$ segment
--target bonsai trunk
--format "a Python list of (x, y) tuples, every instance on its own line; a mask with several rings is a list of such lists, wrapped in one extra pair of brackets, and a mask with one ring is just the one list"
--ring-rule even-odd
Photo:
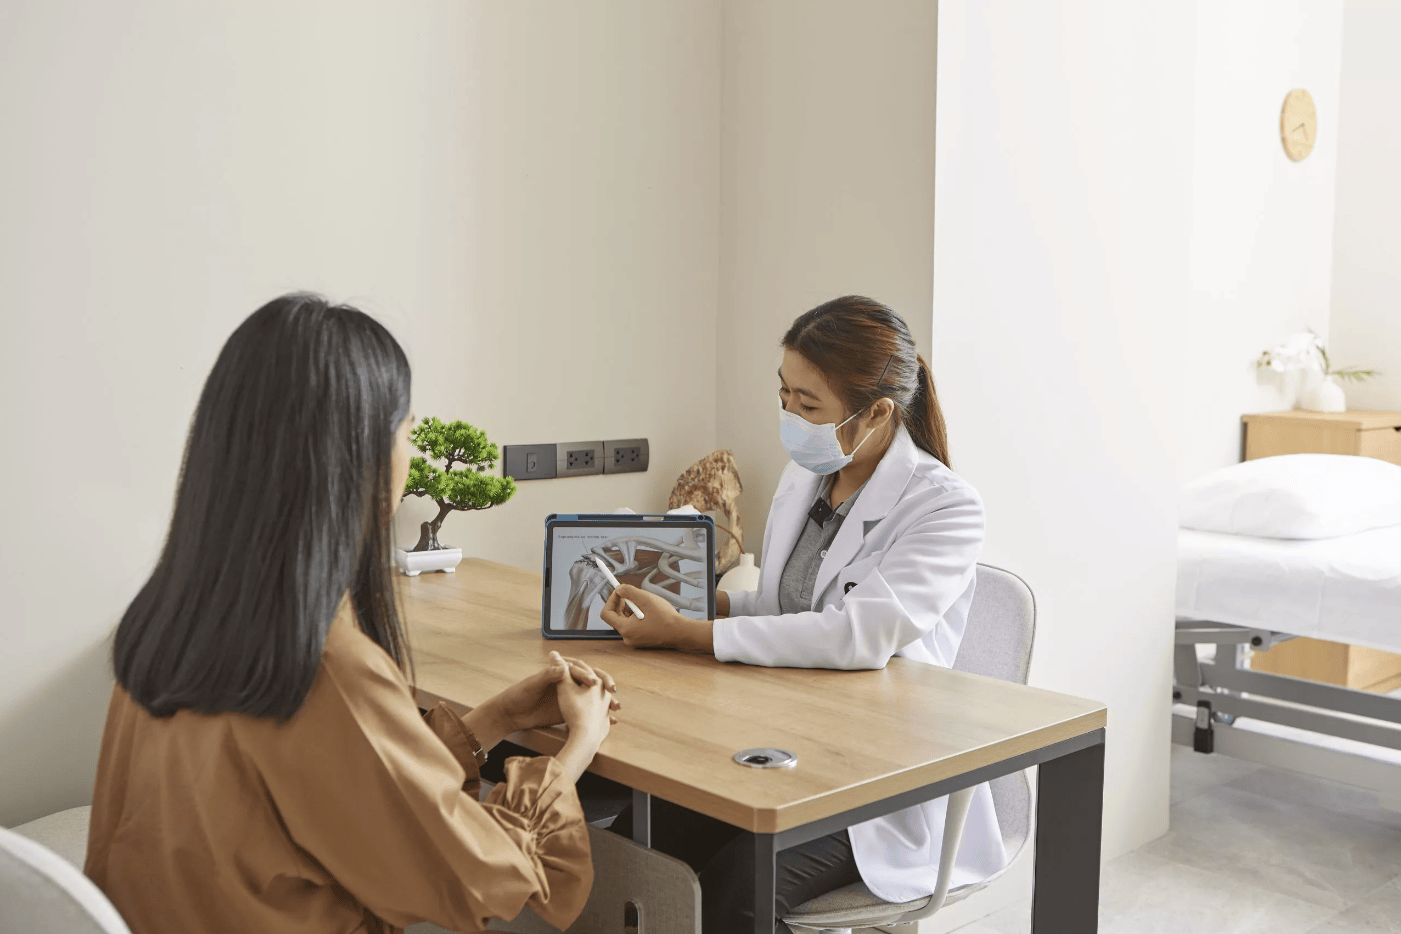
[(421, 523), (421, 534), (418, 542), (411, 551), (416, 552), (435, 550), (440, 550), (444, 547), (438, 541), (437, 534), (444, 520), (454, 507), (442, 501), (438, 501), (439, 511), (434, 520)]

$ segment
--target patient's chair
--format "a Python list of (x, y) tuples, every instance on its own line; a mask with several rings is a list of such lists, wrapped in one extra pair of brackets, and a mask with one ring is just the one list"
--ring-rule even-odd
[[(1033, 592), (1022, 579), (1005, 570), (982, 564), (977, 566), (975, 594), (954, 669), (1019, 683), (1026, 682), (1035, 633), (1035, 605)], [(1000, 873), (979, 882), (949, 889), (949, 879), (972, 792), (970, 788), (950, 795), (943, 850), (937, 877), (937, 891), (931, 896), (904, 903), (888, 903), (876, 897), (862, 882), (850, 885), (808, 901), (790, 912), (783, 920), (796, 931), (832, 931), (914, 923), (988, 886)], [(990, 781), (993, 803), (1010, 866), (1031, 835), (1032, 786), (1025, 770)]]
[[(0, 829), (0, 931), (28, 934), (131, 934), (119, 915), (101, 891), (82, 873), (91, 807), (80, 807), (50, 815), (11, 830)], [(700, 890), (696, 874), (684, 863), (658, 851), (645, 849), (615, 834), (591, 826), (591, 845), (596, 865), (595, 885), (584, 911), (569, 931), (591, 934), (626, 934), (625, 915), (629, 901), (641, 914), (643, 931), (700, 932)], [(559, 934), (527, 909), (513, 922), (492, 921), (491, 929), (529, 934)], [(429, 922), (410, 926), (406, 934), (446, 934), (445, 930)]]
[(130, 934), (128, 928), (102, 891), (82, 873), (90, 808), (84, 807), (53, 814), (11, 830), (0, 829), (0, 931), (28, 934)]
[[(586, 905), (577, 921), (566, 930), (566, 934), (637, 934), (641, 932), (665, 932), (669, 934), (700, 934), (701, 895), (698, 877), (688, 865), (659, 851), (645, 848), (623, 837), (598, 827), (589, 827), (595, 874), (594, 885)], [(491, 921), (488, 930), (533, 934), (559, 934), (558, 929), (545, 924), (527, 907), (512, 921)], [(425, 925), (411, 928), (405, 934), (435, 934), (439, 929)]]

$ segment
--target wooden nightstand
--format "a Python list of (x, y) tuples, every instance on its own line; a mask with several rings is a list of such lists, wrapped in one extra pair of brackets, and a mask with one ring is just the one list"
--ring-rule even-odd
[(1243, 416), (1245, 441), (1244, 460), (1291, 453), (1331, 453), (1367, 456), (1401, 464), (1401, 412), (1369, 411), (1351, 411), (1328, 413), (1295, 410)]
[[(1374, 457), (1401, 465), (1401, 412), (1363, 411), (1324, 413), (1298, 410), (1243, 416), (1245, 460), (1291, 453), (1332, 453)], [(1277, 645), (1269, 651), (1254, 653), (1249, 663), (1253, 669), (1355, 688), (1385, 692), (1401, 686), (1401, 655), (1355, 646), (1301, 637)]]

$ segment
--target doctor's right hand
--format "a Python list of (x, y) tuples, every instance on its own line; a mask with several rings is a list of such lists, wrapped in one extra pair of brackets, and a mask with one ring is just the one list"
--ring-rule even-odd
[[(681, 615), (672, 604), (658, 596), (631, 585), (623, 584), (616, 589), (600, 612), (601, 620), (620, 633), (626, 646), (637, 648), (669, 648), (713, 653), (713, 622), (706, 620), (691, 620)], [(626, 602), (631, 600), (642, 610), (644, 617), (640, 619), (632, 613)]]

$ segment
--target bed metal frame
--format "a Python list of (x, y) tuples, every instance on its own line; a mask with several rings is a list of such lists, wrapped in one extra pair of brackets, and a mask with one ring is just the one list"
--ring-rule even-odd
[[(1401, 751), (1401, 698), (1243, 668), (1241, 664), (1242, 645), (1262, 652), (1296, 636), (1271, 630), (1198, 620), (1176, 621), (1173, 701), (1196, 708), (1195, 718), (1174, 713), (1173, 740), (1205, 754), (1219, 750), (1235, 757), (1313, 774), (1378, 791), (1383, 805), (1401, 811), (1401, 765), (1233, 727), (1238, 716)], [(1198, 659), (1197, 645), (1215, 644), (1216, 656), (1212, 662)]]

